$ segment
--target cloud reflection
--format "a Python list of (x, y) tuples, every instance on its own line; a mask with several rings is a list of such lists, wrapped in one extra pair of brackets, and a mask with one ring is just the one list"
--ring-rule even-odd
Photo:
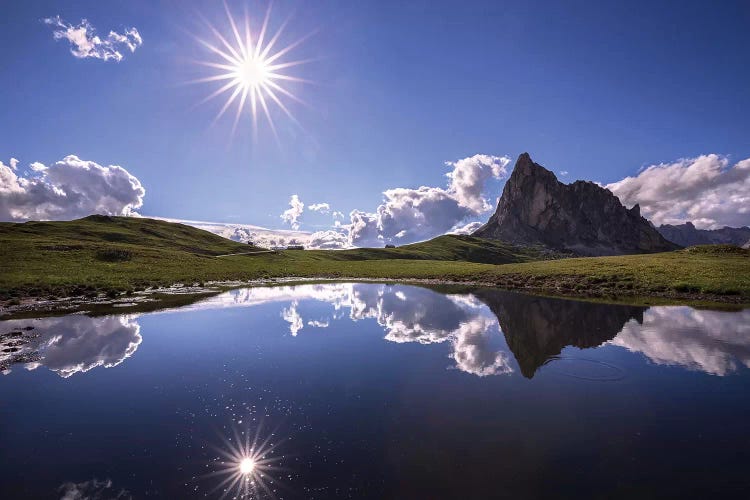
[(61, 495), (61, 500), (130, 500), (134, 497), (126, 490), (122, 489), (117, 490), (110, 479), (99, 480), (95, 478), (81, 483), (67, 482), (61, 485), (58, 490)]
[[(593, 348), (607, 342), (643, 354), (655, 364), (680, 366), (716, 375), (728, 375), (743, 366), (750, 367), (750, 310), (737, 313), (698, 310), (687, 307), (627, 307), (536, 297), (491, 290), (478, 290), (472, 294), (444, 294), (420, 287), (366, 283), (327, 283), (239, 289), (212, 296), (191, 305), (155, 314), (196, 310), (259, 306), (263, 304), (280, 304), (280, 318), (288, 323), (289, 332), (294, 336), (320, 328), (334, 327), (338, 321), (373, 321), (382, 327), (384, 339), (390, 342), (427, 344), (444, 343), (450, 347), (451, 368), (481, 377), (512, 373), (516, 367), (528, 378), (533, 378), (540, 366), (553, 361), (566, 347)], [(66, 378), (99, 367), (115, 367), (134, 353), (142, 341), (136, 315), (127, 315), (92, 318), (82, 315), (70, 315), (65, 317), (0, 322), (0, 370), (8, 374), (12, 364), (24, 364), (28, 370), (43, 366)], [(305, 318), (306, 304), (312, 302), (327, 304), (330, 308), (316, 309), (314, 317)]]
[(625, 348), (633, 352), (640, 352), (656, 364), (665, 365), (677, 365), (715, 375), (723, 376), (734, 372), (741, 366), (750, 367), (750, 309), (739, 312), (728, 312), (700, 310), (682, 306), (680, 307), (653, 307), (645, 312), (642, 325), (632, 321), (627, 323), (623, 329), (611, 343)]
[[(327, 283), (253, 288), (233, 290), (187, 307), (195, 309), (206, 309), (257, 305), (277, 302), (287, 304), (281, 311), (281, 318), (289, 324), (289, 332), (296, 337), (305, 327), (318, 328), (328, 327), (335, 321), (348, 317), (351, 321), (374, 320), (385, 330), (385, 340), (398, 343), (413, 342), (424, 344), (447, 342), (454, 347), (449, 357), (455, 361), (455, 369), (480, 376), (493, 375), (513, 372), (508, 353), (494, 350), (490, 338), (499, 333), (496, 319), (490, 310), (472, 295), (447, 295), (423, 288), (407, 286), (364, 283)], [(315, 319), (304, 319), (299, 307), (302, 301), (315, 301), (330, 304), (333, 310), (327, 318), (317, 314)]]
[(110, 367), (117, 366), (136, 351), (142, 340), (140, 333), (140, 326), (131, 315), (101, 317), (93, 318), (81, 315), (71, 315), (62, 317), (25, 320), (12, 320), (2, 322), (3, 330), (18, 331), (31, 327), (32, 338), (14, 353), (14, 358), (21, 360), (36, 359), (25, 365), (28, 370), (44, 366), (66, 378), (78, 373), (85, 372), (99, 366)]

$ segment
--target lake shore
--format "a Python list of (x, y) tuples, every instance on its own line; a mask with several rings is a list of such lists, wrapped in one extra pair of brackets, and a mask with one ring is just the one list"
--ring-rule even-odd
[(180, 307), (229, 290), (241, 288), (340, 282), (356, 282), (406, 284), (435, 289), (446, 289), (457, 292), (464, 292), (479, 288), (499, 289), (532, 295), (607, 303), (645, 306), (658, 305), (685, 305), (718, 309), (741, 309), (750, 305), (746, 297), (666, 289), (658, 291), (652, 290), (647, 294), (635, 288), (623, 288), (606, 281), (599, 282), (583, 290), (574, 288), (575, 282), (569, 278), (543, 277), (539, 279), (530, 279), (511, 274), (503, 281), (449, 280), (443, 279), (395, 278), (329, 277), (292, 277), (235, 281), (220, 281), (189, 285), (178, 283), (165, 287), (156, 287), (132, 293), (122, 292), (115, 297), (102, 292), (95, 297), (83, 295), (59, 298), (28, 297), (16, 303), (0, 302), (0, 319), (7, 319), (78, 313), (101, 315), (126, 312), (141, 313), (161, 309)]
[(346, 250), (285, 250), (269, 252), (261, 248), (235, 242), (192, 227), (150, 219), (95, 216), (73, 221), (0, 224), (0, 315), (51, 309), (88, 310), (110, 303), (127, 303), (133, 299), (146, 303), (171, 302), (189, 293), (215, 293), (228, 288), (304, 280), (377, 281), (432, 286), (490, 287), (558, 297), (637, 304), (750, 305), (750, 250), (728, 245), (697, 246), (671, 252), (600, 257), (572, 257), (551, 253), (542, 249), (517, 247), (496, 241), (463, 236), (442, 236), (425, 242), (393, 248), (358, 248)]

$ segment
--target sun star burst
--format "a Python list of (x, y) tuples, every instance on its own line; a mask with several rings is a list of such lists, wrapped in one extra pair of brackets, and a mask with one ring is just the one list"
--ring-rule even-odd
[(220, 455), (218, 461), (214, 462), (216, 470), (201, 477), (204, 479), (215, 478), (219, 481), (207, 495), (212, 495), (221, 491), (221, 498), (231, 497), (237, 499), (258, 500), (263, 498), (276, 499), (275, 489), (283, 485), (277, 476), (287, 469), (279, 464), (285, 457), (277, 453), (277, 447), (281, 441), (274, 444), (270, 443), (272, 434), (261, 440), (262, 429), (260, 425), (252, 438), (249, 429), (241, 432), (235, 427), (231, 437), (221, 436), (222, 446), (213, 447)]
[(225, 36), (209, 23), (208, 27), (216, 40), (212, 41), (197, 38), (198, 42), (210, 51), (216, 60), (197, 62), (200, 64), (218, 71), (214, 75), (195, 80), (191, 83), (215, 83), (219, 87), (204, 99), (201, 104), (220, 96), (226, 96), (226, 100), (215, 117), (214, 122), (220, 119), (227, 111), (233, 103), (237, 103), (232, 133), (234, 133), (243, 110), (248, 109), (252, 118), (253, 132), (257, 133), (259, 108), (265, 117), (274, 135), (279, 140), (269, 107), (278, 106), (290, 120), (299, 125), (284, 100), (289, 99), (305, 105), (305, 102), (284, 86), (287, 82), (309, 83), (311, 81), (287, 74), (288, 69), (310, 62), (310, 59), (285, 61), (291, 51), (309, 37), (312, 33), (282, 48), (276, 49), (288, 20), (281, 24), (273, 35), (269, 37), (269, 21), (271, 10), (270, 3), (261, 26), (256, 35), (250, 28), (250, 17), (246, 14), (241, 24), (236, 21), (225, 1), (224, 6), (229, 23), (231, 35)]

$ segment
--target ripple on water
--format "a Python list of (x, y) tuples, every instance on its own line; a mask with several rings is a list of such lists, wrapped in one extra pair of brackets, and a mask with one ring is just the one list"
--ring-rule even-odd
[(605, 382), (619, 381), (625, 378), (625, 371), (618, 366), (602, 361), (588, 358), (572, 357), (555, 357), (546, 361), (544, 365), (545, 371), (582, 380)]

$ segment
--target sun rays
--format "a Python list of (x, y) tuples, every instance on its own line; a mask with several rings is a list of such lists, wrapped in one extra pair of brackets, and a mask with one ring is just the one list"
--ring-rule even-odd
[(277, 107), (295, 124), (300, 125), (284, 101), (291, 100), (302, 104), (306, 103), (285, 86), (291, 83), (311, 83), (308, 80), (289, 74), (290, 69), (308, 63), (311, 59), (286, 60), (290, 53), (309, 37), (311, 33), (279, 49), (288, 18), (271, 36), (269, 28), (271, 4), (267, 8), (261, 27), (254, 34), (247, 11), (240, 23), (236, 20), (225, 2), (224, 7), (229, 24), (229, 35), (225, 36), (211, 24), (207, 23), (214, 40), (195, 39), (213, 56), (213, 60), (198, 61), (198, 64), (215, 70), (215, 74), (190, 82), (214, 84), (217, 88), (198, 104), (201, 104), (221, 96), (227, 98), (215, 117), (214, 123), (224, 116), (232, 105), (236, 105), (232, 129), (233, 136), (244, 110), (249, 111), (255, 138), (258, 128), (258, 115), (263, 114), (277, 142), (278, 136), (272, 115), (272, 107)]
[(242, 432), (235, 428), (231, 437), (221, 436), (222, 445), (214, 448), (220, 456), (217, 462), (218, 466), (213, 472), (202, 477), (206, 479), (214, 478), (219, 481), (208, 494), (212, 495), (221, 492), (220, 498), (248, 499), (275, 498), (278, 487), (282, 486), (277, 476), (286, 469), (279, 464), (285, 457), (277, 453), (277, 447), (281, 442), (271, 443), (273, 433), (264, 439), (261, 438), (261, 428), (260, 425), (253, 437), (248, 429)]

